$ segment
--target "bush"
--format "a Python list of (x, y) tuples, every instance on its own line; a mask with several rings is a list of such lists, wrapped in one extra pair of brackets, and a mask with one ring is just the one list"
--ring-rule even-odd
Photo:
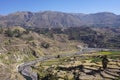
[(5, 31), (5, 35), (9, 37), (13, 37), (13, 31), (9, 28)]
[(19, 29), (15, 29), (13, 32), (14, 36), (16, 37), (20, 37), (21, 35), (20, 30)]
[(0, 28), (0, 34), (4, 33), (3, 32), (3, 28), (1, 26)]
[(11, 30), (9, 27), (5, 32), (4, 34), (8, 37), (20, 37), (22, 34), (19, 29)]

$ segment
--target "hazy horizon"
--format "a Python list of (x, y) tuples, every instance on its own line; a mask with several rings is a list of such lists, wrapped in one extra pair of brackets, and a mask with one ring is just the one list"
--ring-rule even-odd
[(116, 15), (120, 15), (120, 14), (117, 14), (113, 12), (109, 12), (105, 11), (101, 12), (90, 13), (86, 13), (78, 12), (79, 13), (75, 12), (70, 12), (58, 11), (48, 10), (44, 10), (46, 11), (17, 11), (6, 14), (0, 14), (2, 16), (3, 16), (16, 13), (19, 12), (29, 12), (36, 13), (49, 11), (50, 12), (57, 12), (66, 13), (70, 14), (68, 13), (73, 14), (91, 14), (104, 13), (112, 13)]

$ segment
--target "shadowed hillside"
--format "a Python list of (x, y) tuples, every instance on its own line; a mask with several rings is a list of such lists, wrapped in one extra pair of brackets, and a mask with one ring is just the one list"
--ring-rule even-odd
[[(120, 35), (120, 28), (117, 28), (103, 27), (98, 28), (100, 27), (71, 27), (69, 28), (29, 28), (29, 29), (34, 31), (40, 34), (42, 34), (48, 36), (50, 38), (55, 38), (54, 35), (55, 34), (61, 35), (62, 34), (67, 35), (69, 40), (72, 41), (82, 42), (88, 45), (88, 47), (99, 48), (118, 48), (119, 50), (120, 46), (120, 37), (119, 39)], [(63, 39), (64, 41), (64, 38)]]

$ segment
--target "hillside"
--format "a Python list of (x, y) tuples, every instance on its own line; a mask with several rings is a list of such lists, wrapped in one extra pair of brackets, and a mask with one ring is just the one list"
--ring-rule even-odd
[(34, 31), (40, 34), (47, 35), (45, 36), (53, 37), (54, 34), (62, 34), (67, 35), (69, 40), (72, 41), (82, 42), (86, 44), (87, 44), (88, 47), (97, 48), (118, 48), (119, 50), (120, 46), (120, 28), (116, 28), (112, 27), (114, 28), (106, 27), (72, 27), (68, 28), (65, 28), (67, 29), (61, 28), (50, 28), (52, 29), (46, 28), (29, 28), (29, 29)]
[[(87, 27), (72, 27), (64, 29), (62, 28), (50, 28), (52, 29), (46, 28), (25, 28), (18, 26), (13, 26), (11, 27), (0, 27), (0, 71), (1, 69), (0, 75), (1, 73), (0, 79), (5, 80), (7, 79), (12, 80), (24, 80), (23, 76), (18, 73), (18, 66), (23, 64), (23, 63), (27, 64), (27, 62), (32, 61), (41, 57), (46, 57), (48, 54), (48, 56), (53, 55), (57, 58), (58, 57), (59, 58), (60, 56), (57, 55), (61, 55), (74, 54), (77, 52), (79, 52), (81, 51), (81, 47), (87, 47), (85, 46), (99, 48), (117, 48), (118, 50), (120, 49), (120, 43), (119, 45), (120, 39), (120, 28), (108, 28), (110, 27), (102, 28), (97, 28), (91, 27), (93, 28)], [(63, 57), (57, 60), (61, 60), (57, 62), (53, 61), (54, 62), (51, 61), (47, 63), (42, 62), (42, 64), (51, 65), (51, 64), (57, 66), (64, 62), (65, 61), (62, 62)], [(44, 78), (50, 72), (45, 71), (44, 74), (41, 75), (41, 70), (40, 72), (38, 67), (36, 71), (36, 65), (29, 69), (35, 68), (36, 73), (38, 73), (38, 76), (42, 76)], [(118, 53), (114, 52), (112, 53), (118, 54), (115, 58), (119, 57), (118, 55), (119, 55), (119, 51), (117, 52)], [(102, 78), (102, 76), (99, 76), (99, 71), (96, 75), (100, 77), (98, 78)], [(92, 78), (96, 78), (94, 77), (89, 76), (91, 75), (86, 74), (86, 76), (88, 76)], [(43, 68), (45, 67), (44, 65), (41, 69), (41, 66), (40, 69), (45, 70), (47, 70)], [(118, 65), (119, 67), (119, 61), (117, 66), (116, 64), (114, 68), (116, 68)], [(58, 75), (62, 75), (61, 72), (58, 72)], [(116, 72), (115, 72), (118, 78), (119, 74)], [(77, 66), (82, 65), (80, 64), (74, 64)], [(110, 52), (102, 52), (105, 53), (110, 54)], [(91, 63), (87, 63), (91, 66), (93, 64)], [(87, 78), (83, 76), (83, 80)], [(94, 54), (99, 56), (99, 54), (98, 53)], [(24, 69), (27, 70), (28, 72), (32, 70)], [(114, 59), (113, 55), (112, 54), (112, 59)], [(88, 70), (86, 68), (86, 66), (84, 70)], [(73, 77), (74, 75), (70, 72)], [(108, 75), (108, 73), (104, 73), (107, 74), (104, 76)], [(69, 73), (65, 75), (68, 75), (69, 77)], [(119, 69), (116, 70), (119, 72)], [(85, 60), (84, 56), (82, 56)], [(77, 57), (80, 59), (83, 59), (81, 58)], [(49, 68), (51, 66), (47, 66)], [(114, 75), (112, 78), (114, 79)], [(97, 69), (99, 68), (94, 67)], [(90, 57), (92, 55), (91, 53)], [(69, 68), (71, 66), (70, 64)], [(111, 77), (111, 76), (112, 75), (108, 76)], [(64, 63), (67, 64), (69, 63)]]
[[(1, 69), (0, 76), (0, 80), (24, 80), (25, 77), (21, 75), (21, 74), (18, 70), (21, 64), (24, 68), (23, 73), (26, 69), (29, 75), (30, 72), (30, 75), (35, 72), (39, 79), (39, 77), (44, 79), (41, 80), (46, 80), (46, 76), (51, 75), (55, 76), (54, 75), (50, 73), (51, 72), (55, 70), (55, 75), (60, 77), (63, 79), (67, 79), (68, 76), (72, 76), (67, 80), (75, 78), (76, 75), (73, 73), (79, 73), (78, 78), (81, 79), (88, 79), (90, 76), (91, 79), (119, 79), (120, 74), (120, 60), (119, 55), (120, 51), (120, 26), (119, 28), (120, 22), (120, 15), (118, 15), (111, 13), (105, 12), (92, 14), (70, 13), (57, 12), (49, 11), (45, 11), (43, 12), (39, 12), (35, 13), (31, 12), (18, 12), (6, 15), (7, 16), (0, 16), (0, 71)], [(99, 57), (104, 55), (108, 55), (108, 60), (109, 58), (110, 62), (108, 65), (108, 70), (104, 71), (103, 72), (101, 61), (101, 57)], [(102, 49), (99, 52), (91, 52), (89, 48)], [(39, 63), (35, 62), (34, 66), (32, 65), (25, 66), (24, 64), (28, 64), (35, 61), (39, 59)], [(51, 60), (46, 61), (48, 60), (42, 62), (41, 58), (46, 58)], [(56, 57), (53, 60), (48, 57), (52, 56)], [(105, 49), (106, 50), (107, 48), (111, 50), (109, 51), (104, 51), (103, 49)], [(82, 64), (83, 73), (81, 70), (80, 72), (80, 70)], [(89, 51), (85, 53), (85, 48), (87, 51), (87, 47)], [(70, 54), (74, 55), (76, 56), (67, 56)], [(71, 71), (65, 71), (61, 69), (69, 70)], [(53, 69), (49, 72), (49, 70), (47, 70), (52, 68)], [(88, 76), (88, 78), (86, 77), (84, 76)], [(81, 54), (84, 53), (86, 54)], [(73, 68), (75, 69), (70, 69)]]
[(77, 45), (84, 45), (84, 44), (79, 42), (73, 41), (68, 40), (67, 35), (61, 34), (60, 35), (54, 34), (54, 38), (50, 38), (42, 34), (39, 34), (33, 31), (28, 30), (23, 28), (19, 26), (15, 27), (5, 28), (0, 28), (0, 70), (3, 72), (0, 72), (0, 80), (2, 79), (3, 80), (9, 79), (10, 80), (23, 80), (23, 77), (17, 72), (17, 68), (21, 63), (30, 61), (40, 57), (41, 56), (50, 55), (54, 55), (70, 53), (74, 53), (80, 50), (79, 49), (78, 47), (77, 49)]
[(97, 13), (93, 14), (89, 14), (73, 13), (69, 13), (59, 12), (51, 11), (37, 12), (35, 13), (31, 12), (27, 12), (23, 11), (25, 12), (18, 12), (6, 15), (7, 16), (0, 16), (0, 25), (3, 26), (14, 26), (31, 27), (42, 27), (46, 28), (45, 27), (49, 28), (54, 27), (65, 27), (63, 28), (70, 27), (74, 27), (87, 26), (104, 27), (119, 27), (120, 23), (120, 15), (117, 15), (113, 13), (105, 12)]

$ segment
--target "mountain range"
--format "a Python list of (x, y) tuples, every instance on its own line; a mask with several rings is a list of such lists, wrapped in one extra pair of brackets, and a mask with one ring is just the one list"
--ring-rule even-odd
[(42, 27), (46, 28), (50, 27), (48, 28), (59, 27), (65, 27), (63, 28), (70, 27), (75, 27), (86, 26), (91, 27), (89, 26), (100, 27), (119, 27), (120, 25), (120, 15), (117, 15), (113, 13), (107, 12), (103, 12), (91, 14), (74, 13), (67, 13), (61, 12), (49, 11), (37, 12), (33, 12), (21, 11), (23, 12), (18, 12), (10, 14), (4, 16), (0, 16), (0, 26), (9, 26), (7, 27), (14, 26), (31, 27), (36, 27), (40, 28)]

